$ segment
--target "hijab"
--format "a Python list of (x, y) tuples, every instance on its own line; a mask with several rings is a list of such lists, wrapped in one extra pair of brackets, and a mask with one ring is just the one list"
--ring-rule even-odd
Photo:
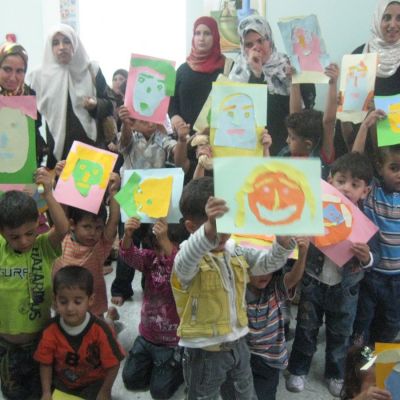
[(289, 65), (289, 60), (287, 56), (277, 52), (273, 39), (271, 28), (266, 20), (262, 17), (258, 15), (250, 15), (242, 20), (239, 24), (238, 29), (238, 33), (240, 38), (241, 52), (229, 77), (237, 81), (248, 82), (250, 76), (250, 72), (247, 61), (244, 45), (244, 38), (251, 30), (270, 41), (271, 49), (271, 54), (269, 58), (263, 66), (263, 72), (265, 80), (267, 83), (270, 94), (290, 95), (290, 80), (287, 78), (286, 69)]
[[(88, 55), (75, 31), (69, 25), (61, 24), (50, 31), (46, 41), (42, 65), (39, 70), (33, 72), (31, 78), (31, 86), (36, 92), (38, 109), (45, 118), (55, 142), (54, 153), (57, 160), (61, 160), (66, 134), (66, 127), (68, 96), (69, 95), (74, 113), (81, 123), (88, 137), (96, 142), (97, 135), (96, 122), (83, 106), (84, 98), (88, 96), (96, 96), (95, 78), (100, 67), (90, 62)], [(60, 64), (53, 52), (52, 41), (56, 33), (61, 33), (71, 41), (73, 52), (71, 60), (68, 64)]]
[(380, 0), (374, 14), (371, 29), (372, 37), (368, 43), (364, 48), (364, 52), (374, 52), (378, 53), (377, 77), (386, 78), (392, 76), (396, 72), (400, 65), (400, 40), (396, 43), (392, 44), (385, 42), (381, 30), (381, 24), (382, 18), (386, 9), (390, 3), (400, 3), (392, 0)]
[[(204, 16), (197, 19), (194, 24), (193, 31), (192, 46), (190, 55), (187, 58), (187, 62), (192, 70), (204, 73), (211, 73), (224, 67), (225, 61), (225, 56), (222, 55), (220, 45), (220, 37), (216, 21), (211, 17)], [(210, 29), (212, 35), (213, 41), (212, 47), (208, 53), (203, 53), (196, 50), (194, 43), (194, 38), (197, 27), (202, 24), (205, 25)]]
[[(15, 55), (19, 56), (23, 59), (25, 67), (24, 70), (27, 71), (28, 57), (26, 50), (20, 45), (16, 43), (8, 42), (4, 42), (0, 47), (0, 67), (5, 59), (9, 56)], [(19, 86), (14, 92), (7, 91), (0, 86), (0, 95), (9, 96), (17, 96), (26, 94), (27, 90), (26, 86), (23, 81), (21, 86)]]

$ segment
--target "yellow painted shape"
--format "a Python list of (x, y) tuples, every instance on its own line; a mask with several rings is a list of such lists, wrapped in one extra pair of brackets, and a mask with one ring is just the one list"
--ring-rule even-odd
[[(384, 382), (388, 376), (392, 371), (396, 363), (382, 363), (376, 362), (375, 368), (376, 378), (376, 383), (379, 388), (384, 389), (385, 387)], [(400, 350), (400, 343), (375, 343), (375, 354), (379, 355), (378, 354), (384, 351), (391, 350)]]
[(52, 399), (55, 400), (84, 400), (83, 398), (79, 397), (59, 391), (60, 390), (55, 389), (52, 395)]
[(166, 217), (168, 213), (172, 194), (173, 176), (168, 176), (164, 178), (150, 178), (146, 179), (141, 183), (138, 191), (133, 194), (134, 200), (138, 207), (138, 212), (145, 214), (151, 218), (159, 218)]
[(400, 133), (400, 103), (395, 103), (397, 104), (393, 104), (389, 105), (389, 110), (388, 117), (391, 128), (391, 130), (395, 133)]

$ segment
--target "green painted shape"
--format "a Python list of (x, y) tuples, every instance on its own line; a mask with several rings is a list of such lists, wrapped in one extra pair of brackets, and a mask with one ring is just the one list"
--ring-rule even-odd
[(129, 217), (140, 218), (138, 205), (135, 203), (134, 196), (140, 189), (140, 184), (142, 177), (138, 173), (134, 172), (129, 178), (125, 185), (121, 189), (114, 197), (116, 201), (120, 204), (121, 207)]

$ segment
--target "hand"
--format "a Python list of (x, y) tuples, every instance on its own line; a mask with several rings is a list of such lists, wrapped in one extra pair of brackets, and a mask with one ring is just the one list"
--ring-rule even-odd
[(210, 196), (206, 204), (205, 209), (208, 220), (209, 221), (214, 224), (216, 219), (222, 217), (229, 210), (226, 204), (225, 200), (217, 198)]
[(299, 253), (299, 257), (301, 255), (305, 255), (307, 252), (309, 247), (310, 241), (309, 237), (296, 237), (295, 240), (297, 244)]
[(264, 129), (262, 132), (262, 144), (264, 148), (265, 149), (269, 149), (272, 144), (272, 138), (267, 129)]
[(84, 99), (83, 106), (85, 109), (90, 110), (94, 110), (97, 106), (97, 101), (96, 97), (85, 97)]
[(35, 176), (35, 183), (38, 185), (42, 185), (44, 190), (43, 194), (46, 195), (50, 193), (52, 193), (53, 184), (53, 180), (51, 175), (49, 171), (45, 168), (41, 167), (37, 169)]
[(390, 392), (384, 389), (377, 388), (376, 386), (372, 386), (362, 392), (357, 396), (353, 399), (356, 400), (391, 400), (392, 398)]
[(276, 236), (276, 241), (283, 247), (287, 249), (291, 249), (292, 247), (292, 241), (293, 237), (291, 236)]
[(183, 120), (176, 123), (176, 131), (178, 135), (178, 140), (181, 142), (186, 142), (188, 137), (190, 133), (190, 124), (185, 123)]
[(354, 254), (355, 257), (364, 265), (368, 265), (371, 259), (370, 256), (370, 250), (368, 244), (364, 243), (353, 243), (352, 246), (352, 250)]
[(207, 156), (208, 158), (212, 158), (212, 150), (210, 145), (200, 145), (196, 147), (196, 157), (198, 158), (203, 155)]
[(174, 130), (175, 131), (177, 132), (178, 131), (178, 127), (183, 124), (186, 124), (186, 122), (182, 117), (178, 115), (174, 115), (171, 119), (171, 123)]
[(287, 65), (284, 69), (285, 73), (286, 73), (286, 77), (291, 81), (293, 77), (296, 73), (296, 69), (292, 66), (291, 65)]
[(135, 120), (130, 116), (128, 108), (124, 106), (121, 106), (119, 110), (118, 115), (123, 124), (129, 129), (133, 129), (133, 127)]
[(52, 396), (51, 392), (47, 393), (43, 393), (41, 397), (41, 400), (52, 400)]
[(122, 296), (112, 296), (111, 301), (111, 303), (118, 306), (122, 306), (124, 304), (124, 300)]
[(157, 220), (152, 229), (153, 234), (154, 234), (159, 242), (167, 238), (168, 238), (168, 224), (164, 218), (160, 218), (162, 219)]
[(262, 67), (263, 67), (261, 54), (258, 50), (254, 49), (250, 49), (247, 57), (247, 61), (250, 69), (257, 78), (260, 78), (262, 74)]
[(65, 166), (66, 162), (66, 160), (60, 160), (62, 161), (58, 161), (55, 167), (55, 172), (56, 176), (60, 176)]
[(138, 229), (139, 229), (140, 225), (141, 224), (139, 219), (135, 218), (132, 217), (127, 220), (124, 227), (124, 233), (130, 238), (131, 238), (134, 231)]
[(110, 195), (115, 195), (119, 190), (121, 185), (121, 181), (120, 177), (117, 173), (113, 172), (110, 173), (110, 178), (108, 186), (108, 191)]
[(339, 68), (337, 64), (331, 63), (325, 69), (324, 73), (330, 78), (329, 83), (330, 84), (336, 84), (339, 76)]
[(107, 146), (108, 149), (113, 152), (118, 153), (119, 147), (118, 149), (118, 145), (112, 142), (110, 142)]
[(111, 391), (108, 391), (100, 390), (98, 394), (97, 395), (96, 400), (111, 400)]
[(370, 128), (377, 123), (378, 120), (381, 120), (386, 118), (387, 116), (385, 112), (383, 110), (377, 109), (378, 110), (371, 111), (366, 117), (362, 123), (362, 127), (363, 126), (368, 129)]

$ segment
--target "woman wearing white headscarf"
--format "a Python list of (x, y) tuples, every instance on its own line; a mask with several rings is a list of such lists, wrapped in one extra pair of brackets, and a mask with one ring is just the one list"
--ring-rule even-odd
[[(239, 23), (238, 32), (240, 38), (241, 52), (229, 76), (230, 80), (249, 83), (266, 83), (268, 86), (268, 98), (267, 121), (268, 129), (272, 137), (272, 145), (270, 150), (272, 155), (276, 154), (286, 145), (287, 131), (285, 124), (285, 118), (289, 113), (289, 99), (291, 83), (291, 79), (288, 75), (290, 66), (288, 57), (284, 54), (278, 52), (274, 43), (271, 29), (267, 21), (262, 17), (258, 15), (252, 15), (245, 18)], [(302, 85), (302, 95), (306, 108), (310, 108), (314, 105), (315, 93), (315, 87), (312, 85)]]
[(96, 122), (113, 113), (113, 105), (109, 97), (106, 82), (98, 65), (90, 60), (76, 32), (68, 25), (61, 24), (50, 32), (46, 42), (42, 66), (39, 70), (32, 73), (31, 86), (35, 89), (38, 103), (38, 109), (47, 121), (46, 131), (49, 148), (49, 154), (47, 163), (50, 168), (54, 167), (57, 161), (65, 159), (74, 140), (101, 147), (104, 145), (104, 138), (98, 133)]

